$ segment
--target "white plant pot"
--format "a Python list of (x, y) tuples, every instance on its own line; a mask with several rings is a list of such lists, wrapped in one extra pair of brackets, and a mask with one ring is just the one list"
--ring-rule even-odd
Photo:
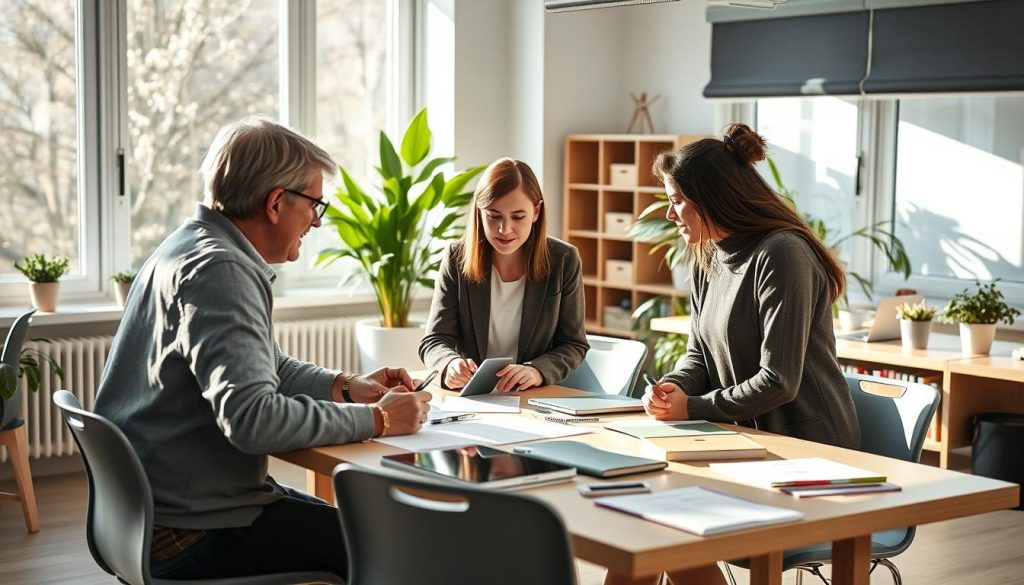
[(421, 323), (402, 328), (387, 328), (380, 326), (378, 319), (369, 319), (356, 323), (356, 339), (359, 349), (360, 373), (367, 373), (383, 367), (402, 368), (409, 370), (421, 370), (426, 368), (418, 356), (418, 349), (425, 330), (425, 325)]
[(118, 307), (125, 308), (127, 297), (132, 283), (130, 282), (125, 283), (119, 282), (114, 282), (114, 289), (115, 297)]
[(671, 269), (672, 283), (675, 290), (686, 291), (690, 290), (691, 266), (687, 263), (680, 263)]
[(965, 355), (989, 355), (996, 331), (996, 324), (971, 324), (959, 323), (961, 347), (961, 352)]
[(41, 312), (53, 312), (56, 310), (59, 291), (59, 282), (47, 282), (43, 283), (31, 282), (30, 287), (31, 296), (33, 305)]
[(845, 331), (855, 331), (863, 328), (865, 320), (867, 316), (867, 312), (859, 309), (839, 309), (838, 314), (840, 328)]
[(929, 338), (932, 325), (932, 321), (915, 321), (907, 319), (901, 319), (900, 324), (902, 347), (907, 350), (922, 350), (927, 348)]

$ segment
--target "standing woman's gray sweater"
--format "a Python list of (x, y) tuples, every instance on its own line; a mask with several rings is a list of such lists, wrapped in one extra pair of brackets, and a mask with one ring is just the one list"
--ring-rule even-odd
[(797, 233), (782, 231), (766, 235), (729, 237), (716, 244), (716, 263), (711, 275), (696, 267), (693, 278), (691, 335), (689, 350), (677, 369), (663, 378), (680, 386), (689, 396), (688, 409), (690, 418), (746, 423), (774, 433), (850, 448), (858, 448), (861, 437), (852, 398), (837, 361), (829, 289), (825, 271), (809, 245)]

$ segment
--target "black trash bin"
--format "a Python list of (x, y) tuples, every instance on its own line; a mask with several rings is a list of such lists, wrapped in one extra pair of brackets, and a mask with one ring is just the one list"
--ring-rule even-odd
[[(986, 413), (975, 416), (975, 430), (972, 457), (972, 473), (978, 475), (1020, 484), (1024, 483), (1024, 458), (1021, 454), (1024, 449), (1024, 415), (1008, 413)], [(1022, 491), (1017, 510), (1024, 510), (1024, 491)]]

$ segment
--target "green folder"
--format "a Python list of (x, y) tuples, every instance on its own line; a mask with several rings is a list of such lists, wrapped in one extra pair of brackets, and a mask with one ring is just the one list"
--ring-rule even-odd
[(608, 478), (663, 469), (668, 465), (666, 461), (633, 456), (605, 450), (575, 441), (551, 441), (514, 447), (514, 453), (544, 461), (575, 467), (578, 473), (600, 478)]

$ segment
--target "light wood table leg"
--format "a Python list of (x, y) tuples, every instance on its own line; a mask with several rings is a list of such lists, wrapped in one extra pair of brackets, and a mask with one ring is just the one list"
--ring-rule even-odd
[(782, 551), (765, 555), (752, 557), (750, 563), (750, 585), (781, 585), (782, 579)]
[(18, 500), (23, 510), (26, 526), (29, 533), (35, 533), (39, 531), (39, 519), (37, 506), (28, 458), (28, 452), (26, 426), (23, 424), (15, 428), (0, 432), (0, 445), (7, 447), (9, 460), (12, 464), (14, 477), (18, 490), (18, 494), (5, 494), (4, 499)]
[(869, 534), (859, 537), (833, 542), (833, 552), (832, 581), (833, 585), (868, 585), (870, 581), (869, 575), (871, 542)]
[(335, 502), (332, 480), (331, 476), (321, 474), (311, 470), (307, 470), (307, 492), (332, 504), (336, 503)]

